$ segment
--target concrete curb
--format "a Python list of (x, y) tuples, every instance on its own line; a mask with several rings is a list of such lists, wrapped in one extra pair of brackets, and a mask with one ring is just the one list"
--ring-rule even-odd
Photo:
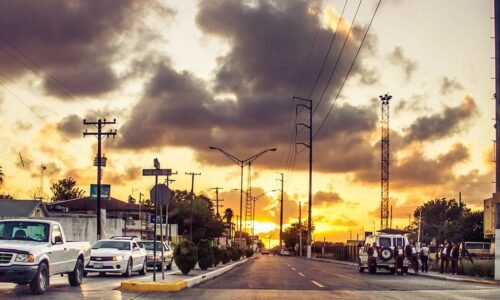
[(246, 263), (257, 256), (251, 256), (253, 257), (236, 262), (232, 264), (210, 272), (196, 276), (192, 278), (184, 279), (173, 282), (144, 282), (132, 279), (133, 280), (122, 281), (121, 286), (121, 291), (134, 292), (178, 292), (184, 289), (189, 288), (219, 276), (235, 268), (240, 265)]
[(500, 285), (500, 282), (495, 281), (493, 280), (481, 279), (462, 277), (455, 277), (435, 274), (423, 273), (418, 273), (417, 277), (418, 276), (421, 276), (436, 279), (448, 281), (464, 282), (473, 283), (485, 284), (492, 285)]

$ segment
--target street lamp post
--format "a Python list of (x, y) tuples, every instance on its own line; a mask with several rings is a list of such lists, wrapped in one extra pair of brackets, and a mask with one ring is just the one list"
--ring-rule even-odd
[(226, 156), (235, 163), (240, 166), (241, 170), (240, 181), (240, 209), (239, 232), (239, 245), (241, 249), (242, 233), (242, 217), (243, 211), (242, 213), (243, 199), (243, 168), (250, 163), (267, 152), (272, 151), (276, 151), (276, 148), (272, 148), (262, 151), (255, 155), (243, 160), (237, 158), (233, 155), (218, 147), (209, 146), (209, 149), (214, 150), (218, 150)]

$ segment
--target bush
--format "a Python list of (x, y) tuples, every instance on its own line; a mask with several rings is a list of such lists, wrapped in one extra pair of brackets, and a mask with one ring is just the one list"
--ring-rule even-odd
[(207, 270), (208, 268), (213, 266), (214, 262), (214, 255), (213, 250), (209, 243), (207, 239), (201, 239), (198, 244), (197, 254), (198, 258), (198, 264), (201, 270)]
[(252, 257), (254, 254), (254, 250), (251, 248), (249, 248), (245, 250), (245, 256), (248, 258)]
[(464, 275), (473, 276), (487, 277), (494, 278), (494, 260), (475, 260), (473, 264), (469, 261), (463, 260), (459, 265), (459, 273), (463, 273)]
[(222, 252), (220, 248), (216, 246), (213, 246), (212, 249), (213, 249), (214, 257), (214, 261), (213, 266), (216, 267), (220, 262), (221, 264), (222, 258)]
[(236, 248), (233, 253), (232, 255), (232, 259), (233, 261), (237, 261), (241, 259), (242, 255), (242, 253), (241, 249), (237, 248)]
[(192, 242), (188, 241), (182, 241), (174, 250), (174, 259), (176, 264), (184, 275), (187, 275), (190, 271), (192, 269), (196, 266), (197, 260), (197, 253), (196, 246)]
[(225, 264), (231, 261), (234, 250), (232, 247), (227, 247), (227, 249), (223, 250), (221, 250), (222, 254), (222, 263)]

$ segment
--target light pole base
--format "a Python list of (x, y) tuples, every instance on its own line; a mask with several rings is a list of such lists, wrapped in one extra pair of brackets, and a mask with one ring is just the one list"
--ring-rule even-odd
[(307, 248), (307, 258), (310, 259), (312, 255), (311, 249), (312, 250), (310, 245), (308, 245)]

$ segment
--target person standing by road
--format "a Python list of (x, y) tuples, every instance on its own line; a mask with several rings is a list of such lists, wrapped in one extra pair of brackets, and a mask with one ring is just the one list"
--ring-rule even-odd
[(404, 272), (403, 268), (404, 256), (404, 250), (402, 245), (401, 242), (398, 242), (398, 244), (394, 252), (396, 263), (396, 273), (394, 274), (402, 274), (406, 275)]
[(416, 252), (416, 250), (413, 244), (413, 240), (410, 240), (408, 245), (405, 248), (405, 255), (408, 261), (411, 265), (415, 272), (416, 273), (418, 273), (418, 262), (416, 266), (415, 264)]
[(452, 245), (451, 253), (450, 253), (452, 273), (450, 273), (454, 275), (458, 273), (458, 266), (459, 252), (459, 248), (457, 244), (458, 243), (453, 242)]
[(428, 267), (429, 251), (430, 251), (426, 244), (424, 243), (422, 243), (422, 247), (420, 251), (420, 259), (422, 263), (422, 273), (427, 273), (428, 271)]
[(450, 250), (451, 246), (447, 240), (445, 240), (444, 246), (441, 251), (441, 262), (440, 273), (447, 273), (448, 271), (449, 260)]
[(369, 247), (367, 251), (368, 257), (368, 262), (369, 270), (376, 270), (377, 262), (377, 260), (379, 252), (376, 241), (374, 242), (370, 248)]

